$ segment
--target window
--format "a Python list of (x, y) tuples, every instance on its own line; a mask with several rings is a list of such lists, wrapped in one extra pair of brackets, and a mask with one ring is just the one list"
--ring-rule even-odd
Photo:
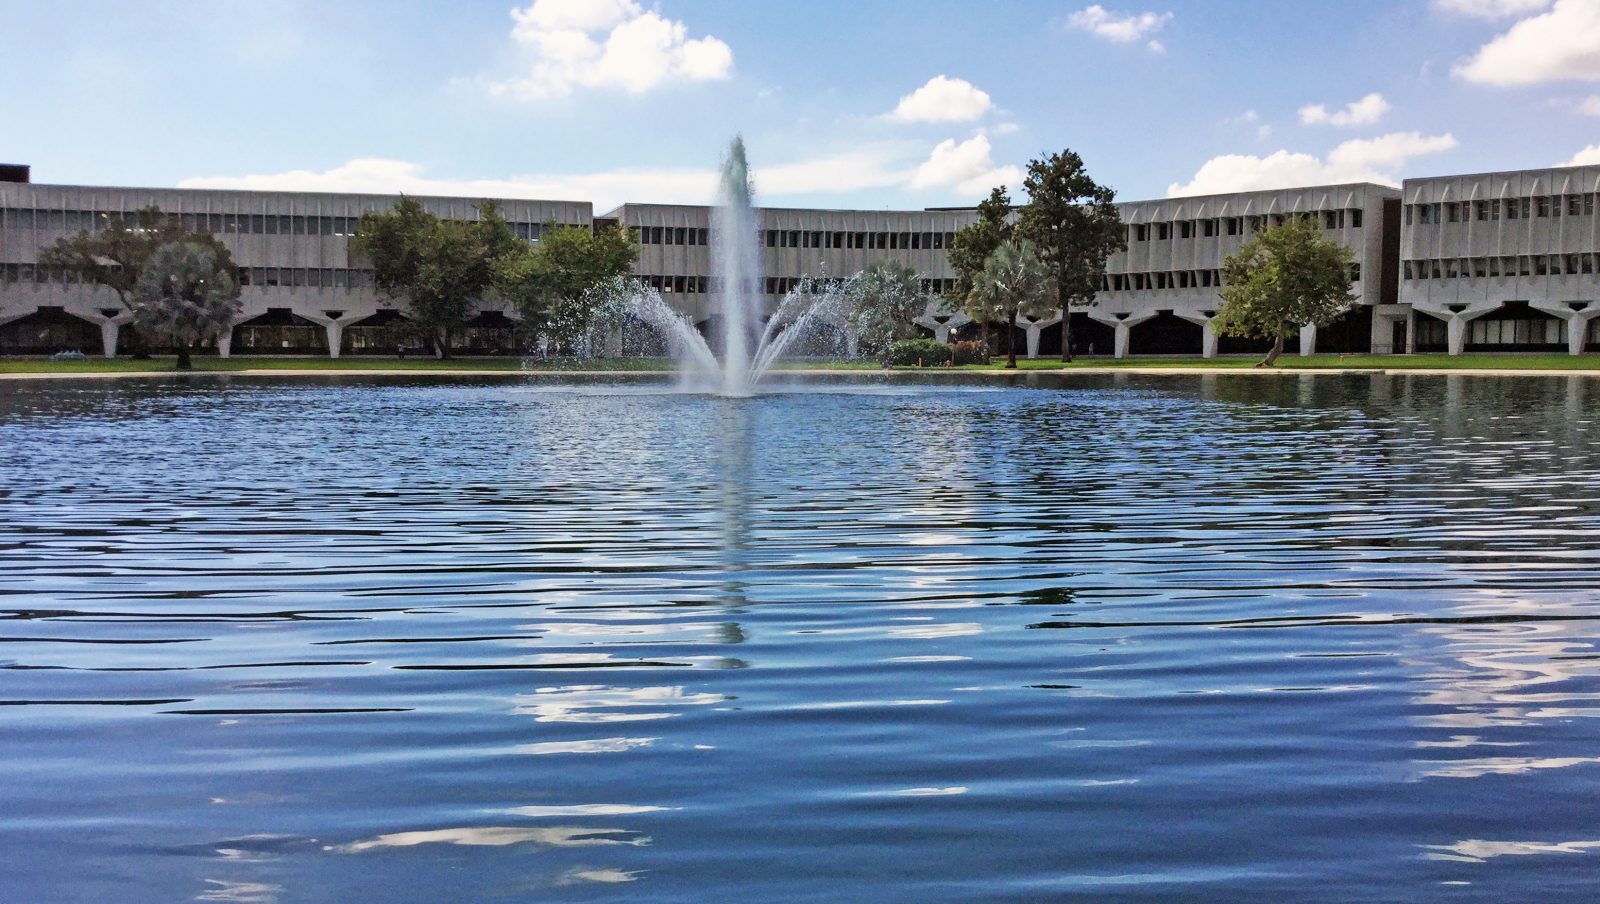
[(1474, 203), (1475, 219), (1478, 221), (1484, 221), (1488, 220), (1489, 205), (1487, 201), (1478, 201)]
[(1203, 235), (1206, 237), (1213, 237), (1217, 235), (1218, 229), (1218, 222), (1216, 218), (1213, 218), (1202, 221), (1203, 227)]
[(1447, 221), (1452, 223), (1461, 221), (1461, 204), (1453, 202), (1445, 205), (1445, 209)]
[(1148, 240), (1149, 228), (1147, 224), (1136, 224), (1132, 227), (1133, 231), (1133, 240), (1139, 242), (1143, 242)]
[(1226, 231), (1229, 236), (1239, 235), (1242, 230), (1242, 219), (1238, 217), (1227, 218), (1227, 226)]
[(1551, 213), (1550, 197), (1542, 196), (1535, 199), (1536, 212), (1536, 216), (1540, 218), (1550, 217)]
[(1360, 262), (1353, 262), (1350, 266), (1350, 279), (1357, 282), (1361, 280), (1361, 273), (1362, 271)]
[(1363, 211), (1360, 209), (1350, 209), (1349, 214), (1349, 223), (1351, 228), (1362, 228), (1363, 222)]
[(1342, 228), (1342, 211), (1326, 211), (1324, 214), (1324, 227), (1329, 230)]
[(1157, 223), (1157, 239), (1165, 241), (1171, 239), (1170, 223), (1166, 222)]
[(1405, 214), (1405, 225), (1413, 225), (1415, 205), (1406, 205), (1404, 210)]

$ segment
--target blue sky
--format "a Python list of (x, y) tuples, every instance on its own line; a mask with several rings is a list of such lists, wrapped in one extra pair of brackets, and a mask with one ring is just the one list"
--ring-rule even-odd
[(712, 0), (506, 0), (151, 3), (0, 0), (8, 40), (0, 61), (0, 160), (33, 164), (36, 182), (160, 186), (187, 185), (572, 198), (596, 201), (706, 202), (716, 162), (734, 132), (745, 135), (764, 204), (896, 208), (972, 203), (1042, 152), (1071, 148), (1124, 199), (1336, 181), (1600, 162), (1600, 0), (1187, 0), (1089, 3)]

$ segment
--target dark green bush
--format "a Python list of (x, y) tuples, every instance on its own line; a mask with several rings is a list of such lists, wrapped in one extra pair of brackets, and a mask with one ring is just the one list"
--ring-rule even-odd
[(955, 342), (953, 349), (954, 363), (958, 365), (973, 364), (989, 364), (989, 355), (982, 343), (972, 340)]
[(955, 352), (950, 345), (931, 338), (920, 338), (896, 341), (890, 344), (884, 353), (883, 362), (886, 366), (942, 366), (952, 361)]

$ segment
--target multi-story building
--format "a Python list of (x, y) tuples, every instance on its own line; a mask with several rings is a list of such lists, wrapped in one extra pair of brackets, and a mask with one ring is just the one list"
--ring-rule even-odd
[[(953, 234), (976, 219), (972, 210), (883, 211), (764, 208), (757, 211), (757, 245), (763, 282), (759, 288), (768, 314), (803, 277), (840, 276), (858, 272), (877, 260), (891, 260), (913, 268), (922, 276), (922, 289), (932, 295), (953, 289), (956, 276), (946, 256)], [(714, 266), (709, 243), (713, 209), (705, 206), (629, 204), (607, 213), (601, 220), (618, 222), (634, 233), (641, 245), (635, 274), (703, 328), (713, 321), (716, 308), (709, 293)], [(923, 325), (941, 335), (947, 331), (948, 316), (932, 310)]]
[(1340, 321), (1325, 328), (1305, 327), (1300, 334), (1300, 351), (1387, 352), (1391, 350), (1389, 322), (1406, 317), (1396, 302), (1396, 269), (1392, 261), (1399, 237), (1400, 191), (1382, 185), (1360, 183), (1121, 203), (1119, 209), (1127, 230), (1127, 249), (1108, 258), (1106, 278), (1095, 304), (1081, 314), (1085, 347), (1098, 338), (1097, 350), (1113, 347), (1116, 355), (1201, 354), (1207, 357), (1245, 348), (1216, 336), (1209, 323), (1220, 303), (1222, 261), (1259, 232), (1294, 217), (1310, 218), (1353, 252), (1353, 292), (1360, 303)]
[(1579, 355), (1589, 343), (1600, 344), (1600, 165), (1405, 180), (1400, 302), (1414, 317), (1409, 351), (1565, 351)]
[[(399, 196), (172, 189), (141, 189), (38, 185), (20, 181), (0, 181), (0, 352), (48, 353), (66, 348), (114, 354), (130, 314), (109, 289), (76, 283), (73, 274), (38, 266), (39, 253), (58, 240), (81, 231), (95, 232), (116, 217), (131, 223), (137, 210), (154, 204), (188, 228), (211, 231), (228, 247), (239, 270), (243, 310), (233, 330), (219, 342), (220, 353), (394, 353), (394, 321), (404, 316), (404, 305), (375, 287), (371, 269), (349, 253), (349, 240), (362, 213), (389, 209)], [(499, 205), (518, 236), (536, 241), (545, 222), (589, 226), (594, 218), (589, 202), (506, 200)], [(505, 348), (509, 312), (502, 307), (482, 310), (464, 338), (467, 349), (498, 350)], [(476, 218), (475, 198), (418, 198), (427, 210), (445, 218)]]
[[(1121, 203), (1128, 250), (1112, 255), (1095, 305), (1072, 311), (1075, 352), (1091, 354), (1204, 354), (1260, 349), (1214, 335), (1209, 322), (1220, 304), (1222, 261), (1255, 233), (1293, 217), (1309, 217), (1353, 250), (1355, 309), (1334, 325), (1301, 330), (1300, 351), (1372, 352), (1584, 349), (1587, 342), (1600, 343), (1600, 166), (1408, 180), (1401, 191), (1377, 184), (1351, 184)], [(129, 317), (115, 295), (38, 265), (39, 252), (59, 239), (155, 204), (191, 228), (212, 231), (229, 247), (241, 272), (243, 315), (219, 347), (220, 353), (392, 353), (405, 304), (376, 289), (366, 263), (351, 255), (347, 244), (362, 213), (391, 207), (395, 196), (30, 185), (26, 167), (0, 167), (0, 353), (115, 350)], [(950, 290), (956, 278), (946, 256), (953, 234), (976, 218), (973, 208), (908, 211), (769, 209), (757, 211), (762, 296), (769, 314), (801, 277), (851, 274), (880, 259), (917, 269), (930, 296)], [(616, 221), (631, 230), (640, 244), (635, 275), (704, 330), (712, 330), (716, 311), (711, 207), (627, 203), (598, 218), (587, 202), (507, 200), (499, 203), (519, 236), (537, 242), (545, 222), (587, 227)], [(467, 351), (507, 351), (516, 312), (491, 302), (478, 314), (463, 343)], [(1015, 339), (1029, 356), (1060, 353), (1058, 316), (1012, 324)], [(966, 316), (931, 306), (918, 323), (939, 339), (975, 331)], [(476, 198), (420, 198), (427, 209), (443, 217), (473, 218)]]

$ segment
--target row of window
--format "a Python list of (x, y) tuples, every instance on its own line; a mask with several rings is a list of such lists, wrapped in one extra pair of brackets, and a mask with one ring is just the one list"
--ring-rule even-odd
[(1575, 216), (1591, 216), (1595, 214), (1597, 195), (1592, 193), (1483, 200), (1405, 205), (1405, 225), (1416, 223), (1424, 225), (1473, 221), (1489, 221)]
[(1403, 262), (1403, 276), (1404, 280), (1472, 278), (1593, 274), (1600, 268), (1600, 255), (1585, 253), (1579, 254), (1534, 255), (1436, 259), (1432, 260), (1410, 260)]
[[(855, 232), (812, 230), (762, 230), (757, 239), (768, 248), (811, 248), (893, 250), (943, 250), (950, 246), (954, 233), (944, 232)], [(709, 244), (709, 230), (705, 228), (647, 226), (632, 227), (640, 244), (702, 246)]]
[[(1479, 319), (1467, 322), (1465, 340), (1469, 346), (1552, 346), (1566, 344), (1568, 335), (1568, 323), (1564, 320), (1553, 318), (1519, 319)], [(1447, 326), (1444, 321), (1430, 317), (1418, 317), (1416, 321), (1416, 341), (1419, 346), (1445, 346), (1447, 342)], [(1600, 338), (1600, 320), (1591, 322), (1587, 339)]]
[[(710, 283), (707, 277), (657, 277), (651, 274), (650, 277), (637, 277), (641, 282), (660, 293), (706, 294), (710, 289)], [(762, 285), (767, 294), (788, 294), (800, 287), (801, 277), (766, 277)], [(955, 280), (922, 280), (922, 294), (942, 294), (955, 290)]]
[[(329, 288), (348, 289), (371, 288), (375, 285), (373, 271), (361, 269), (240, 267), (236, 273), (240, 286)], [(41, 266), (29, 263), (0, 263), (0, 284), (75, 285), (80, 283), (79, 274), (74, 270)]]
[[(191, 231), (207, 231), (217, 234), (242, 234), (332, 236), (346, 237), (354, 235), (360, 217), (346, 217), (262, 214), (174, 213), (167, 216), (176, 218), (184, 229)], [(74, 210), (38, 210), (31, 208), (0, 208), (0, 228), (37, 229), (70, 232), (95, 232), (105, 228), (114, 219), (123, 219), (132, 224), (133, 216), (125, 212)], [(542, 223), (514, 222), (509, 225), (520, 239), (535, 241), (541, 236)]]
[[(1138, 273), (1119, 273), (1107, 274), (1102, 281), (1102, 291), (1137, 291), (1171, 289), (1219, 288), (1223, 285), (1220, 269)], [(1350, 279), (1358, 282), (1361, 278), (1361, 267), (1359, 263), (1351, 263)]]
[(1143, 242), (1152, 240), (1165, 241), (1173, 238), (1190, 239), (1197, 237), (1214, 237), (1224, 234), (1232, 236), (1257, 232), (1269, 226), (1280, 226), (1292, 218), (1319, 221), (1325, 229), (1361, 228), (1363, 223), (1363, 210), (1356, 208), (1312, 212), (1287, 213), (1134, 224), (1128, 226), (1128, 241)]

